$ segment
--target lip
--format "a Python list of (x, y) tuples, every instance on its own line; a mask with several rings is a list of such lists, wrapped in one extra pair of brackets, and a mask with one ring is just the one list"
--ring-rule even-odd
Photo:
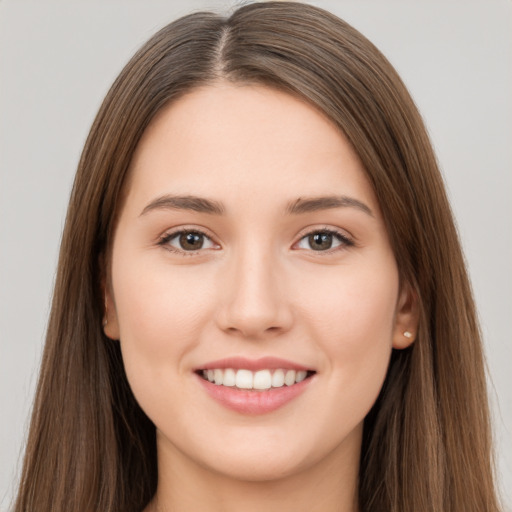
[(252, 415), (266, 414), (276, 410), (284, 406), (303, 393), (311, 383), (314, 378), (314, 375), (302, 381), (291, 386), (285, 386), (278, 388), (273, 388), (264, 391), (244, 390), (215, 384), (208, 381), (196, 374), (197, 379), (209, 395), (211, 397), (220, 404), (225, 407), (241, 414)]
[(199, 383), (212, 399), (224, 407), (240, 414), (249, 415), (258, 415), (270, 413), (286, 405), (306, 391), (315, 378), (315, 373), (302, 381), (289, 386), (285, 386), (263, 390), (243, 390), (232, 387), (217, 385), (204, 379), (200, 374), (202, 370), (232, 368), (236, 370), (243, 369), (249, 370), (254, 372), (265, 369), (302, 370), (310, 372), (314, 370), (303, 365), (284, 359), (273, 357), (264, 357), (257, 359), (249, 359), (241, 357), (231, 357), (210, 362), (198, 368), (195, 373)]
[(197, 368), (195, 371), (213, 369), (221, 369), (232, 368), (237, 370), (240, 369), (246, 369), (254, 372), (257, 371), (267, 369), (271, 370), (276, 369), (282, 369), (286, 370), (291, 369), (308, 371), (312, 371), (315, 369), (287, 360), (271, 356), (268, 356), (256, 359), (250, 359), (242, 357), (231, 357), (209, 362)]

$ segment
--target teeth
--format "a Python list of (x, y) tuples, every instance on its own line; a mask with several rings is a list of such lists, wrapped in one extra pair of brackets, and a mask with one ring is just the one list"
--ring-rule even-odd
[(223, 380), (222, 384), (225, 386), (229, 386), (230, 387), (235, 386), (236, 382), (236, 374), (234, 370), (232, 369), (228, 369), (224, 370)]
[(307, 371), (299, 370), (291, 370), (277, 369), (272, 371), (267, 369), (254, 372), (244, 369), (236, 370), (229, 368), (227, 369), (215, 369), (203, 370), (202, 374), (205, 379), (217, 385), (221, 385), (231, 387), (235, 386), (240, 389), (245, 389), (266, 390), (272, 388), (278, 388), (284, 385), (289, 386), (302, 381), (307, 377)]
[(257, 371), (254, 375), (253, 384), (253, 388), (256, 389), (262, 390), (271, 388), (271, 383), (272, 379), (271, 374), (269, 370), (263, 370)]
[(236, 373), (236, 387), (243, 389), (253, 389), (253, 373), (248, 370), (238, 370)]
[(283, 370), (279, 369), (275, 370), (272, 376), (272, 381), (271, 383), (272, 387), (282, 387), (284, 384), (285, 379), (284, 372)]
[(286, 385), (289, 386), (293, 385), (295, 382), (296, 373), (295, 370), (288, 370), (285, 375), (285, 379), (284, 380)]
[(223, 383), (223, 371), (220, 369), (215, 369), (214, 372), (214, 381), (216, 385), (222, 385)]
[(295, 382), (297, 382), (297, 383), (302, 381), (306, 378), (307, 374), (307, 372), (305, 371), (297, 371), (296, 378), (295, 377)]

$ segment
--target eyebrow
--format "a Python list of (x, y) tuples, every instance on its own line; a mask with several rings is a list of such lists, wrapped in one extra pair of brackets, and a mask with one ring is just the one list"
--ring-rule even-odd
[[(163, 195), (151, 201), (142, 211), (140, 216), (144, 215), (151, 211), (171, 209), (176, 210), (186, 210), (215, 215), (224, 215), (225, 209), (221, 202), (201, 197), (188, 195), (184, 196), (167, 195)], [(319, 196), (321, 197), (299, 198), (288, 204), (286, 211), (287, 214), (297, 215), (316, 211), (346, 207), (353, 207), (373, 217), (373, 211), (364, 203), (354, 198), (346, 196)]]
[(183, 210), (188, 210), (207, 214), (222, 215), (225, 211), (223, 205), (216, 201), (200, 197), (187, 195), (183, 196), (165, 195), (157, 198), (150, 202), (141, 212), (140, 216), (144, 215), (149, 212), (155, 210), (164, 210), (168, 209)]
[(374, 216), (372, 210), (364, 203), (354, 198), (341, 195), (343, 196), (326, 196), (306, 198), (299, 198), (288, 205), (286, 212), (289, 214), (300, 214), (322, 210), (344, 207), (353, 207), (373, 217)]

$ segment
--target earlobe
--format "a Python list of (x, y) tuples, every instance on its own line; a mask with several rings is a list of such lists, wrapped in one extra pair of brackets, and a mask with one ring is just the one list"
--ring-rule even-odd
[(119, 340), (119, 330), (116, 311), (115, 304), (113, 300), (111, 291), (110, 291), (108, 286), (104, 286), (104, 311), (102, 323), (103, 330), (105, 335), (109, 338), (113, 340)]
[(398, 349), (404, 349), (408, 347), (415, 341), (418, 329), (419, 317), (419, 300), (416, 291), (408, 284), (404, 284), (400, 293), (395, 318), (395, 323), (393, 337), (393, 348)]
[(117, 318), (117, 314), (110, 279), (109, 267), (107, 262), (108, 258), (105, 253), (101, 253), (99, 258), (100, 276), (100, 282), (103, 300), (103, 305), (102, 328), (105, 336), (113, 340), (119, 340), (119, 328)]

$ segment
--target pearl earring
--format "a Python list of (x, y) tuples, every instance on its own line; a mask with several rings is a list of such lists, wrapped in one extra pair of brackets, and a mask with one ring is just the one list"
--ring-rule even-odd
[(410, 331), (406, 331), (403, 333), (404, 337), (405, 337), (409, 339), (412, 338), (412, 333)]

